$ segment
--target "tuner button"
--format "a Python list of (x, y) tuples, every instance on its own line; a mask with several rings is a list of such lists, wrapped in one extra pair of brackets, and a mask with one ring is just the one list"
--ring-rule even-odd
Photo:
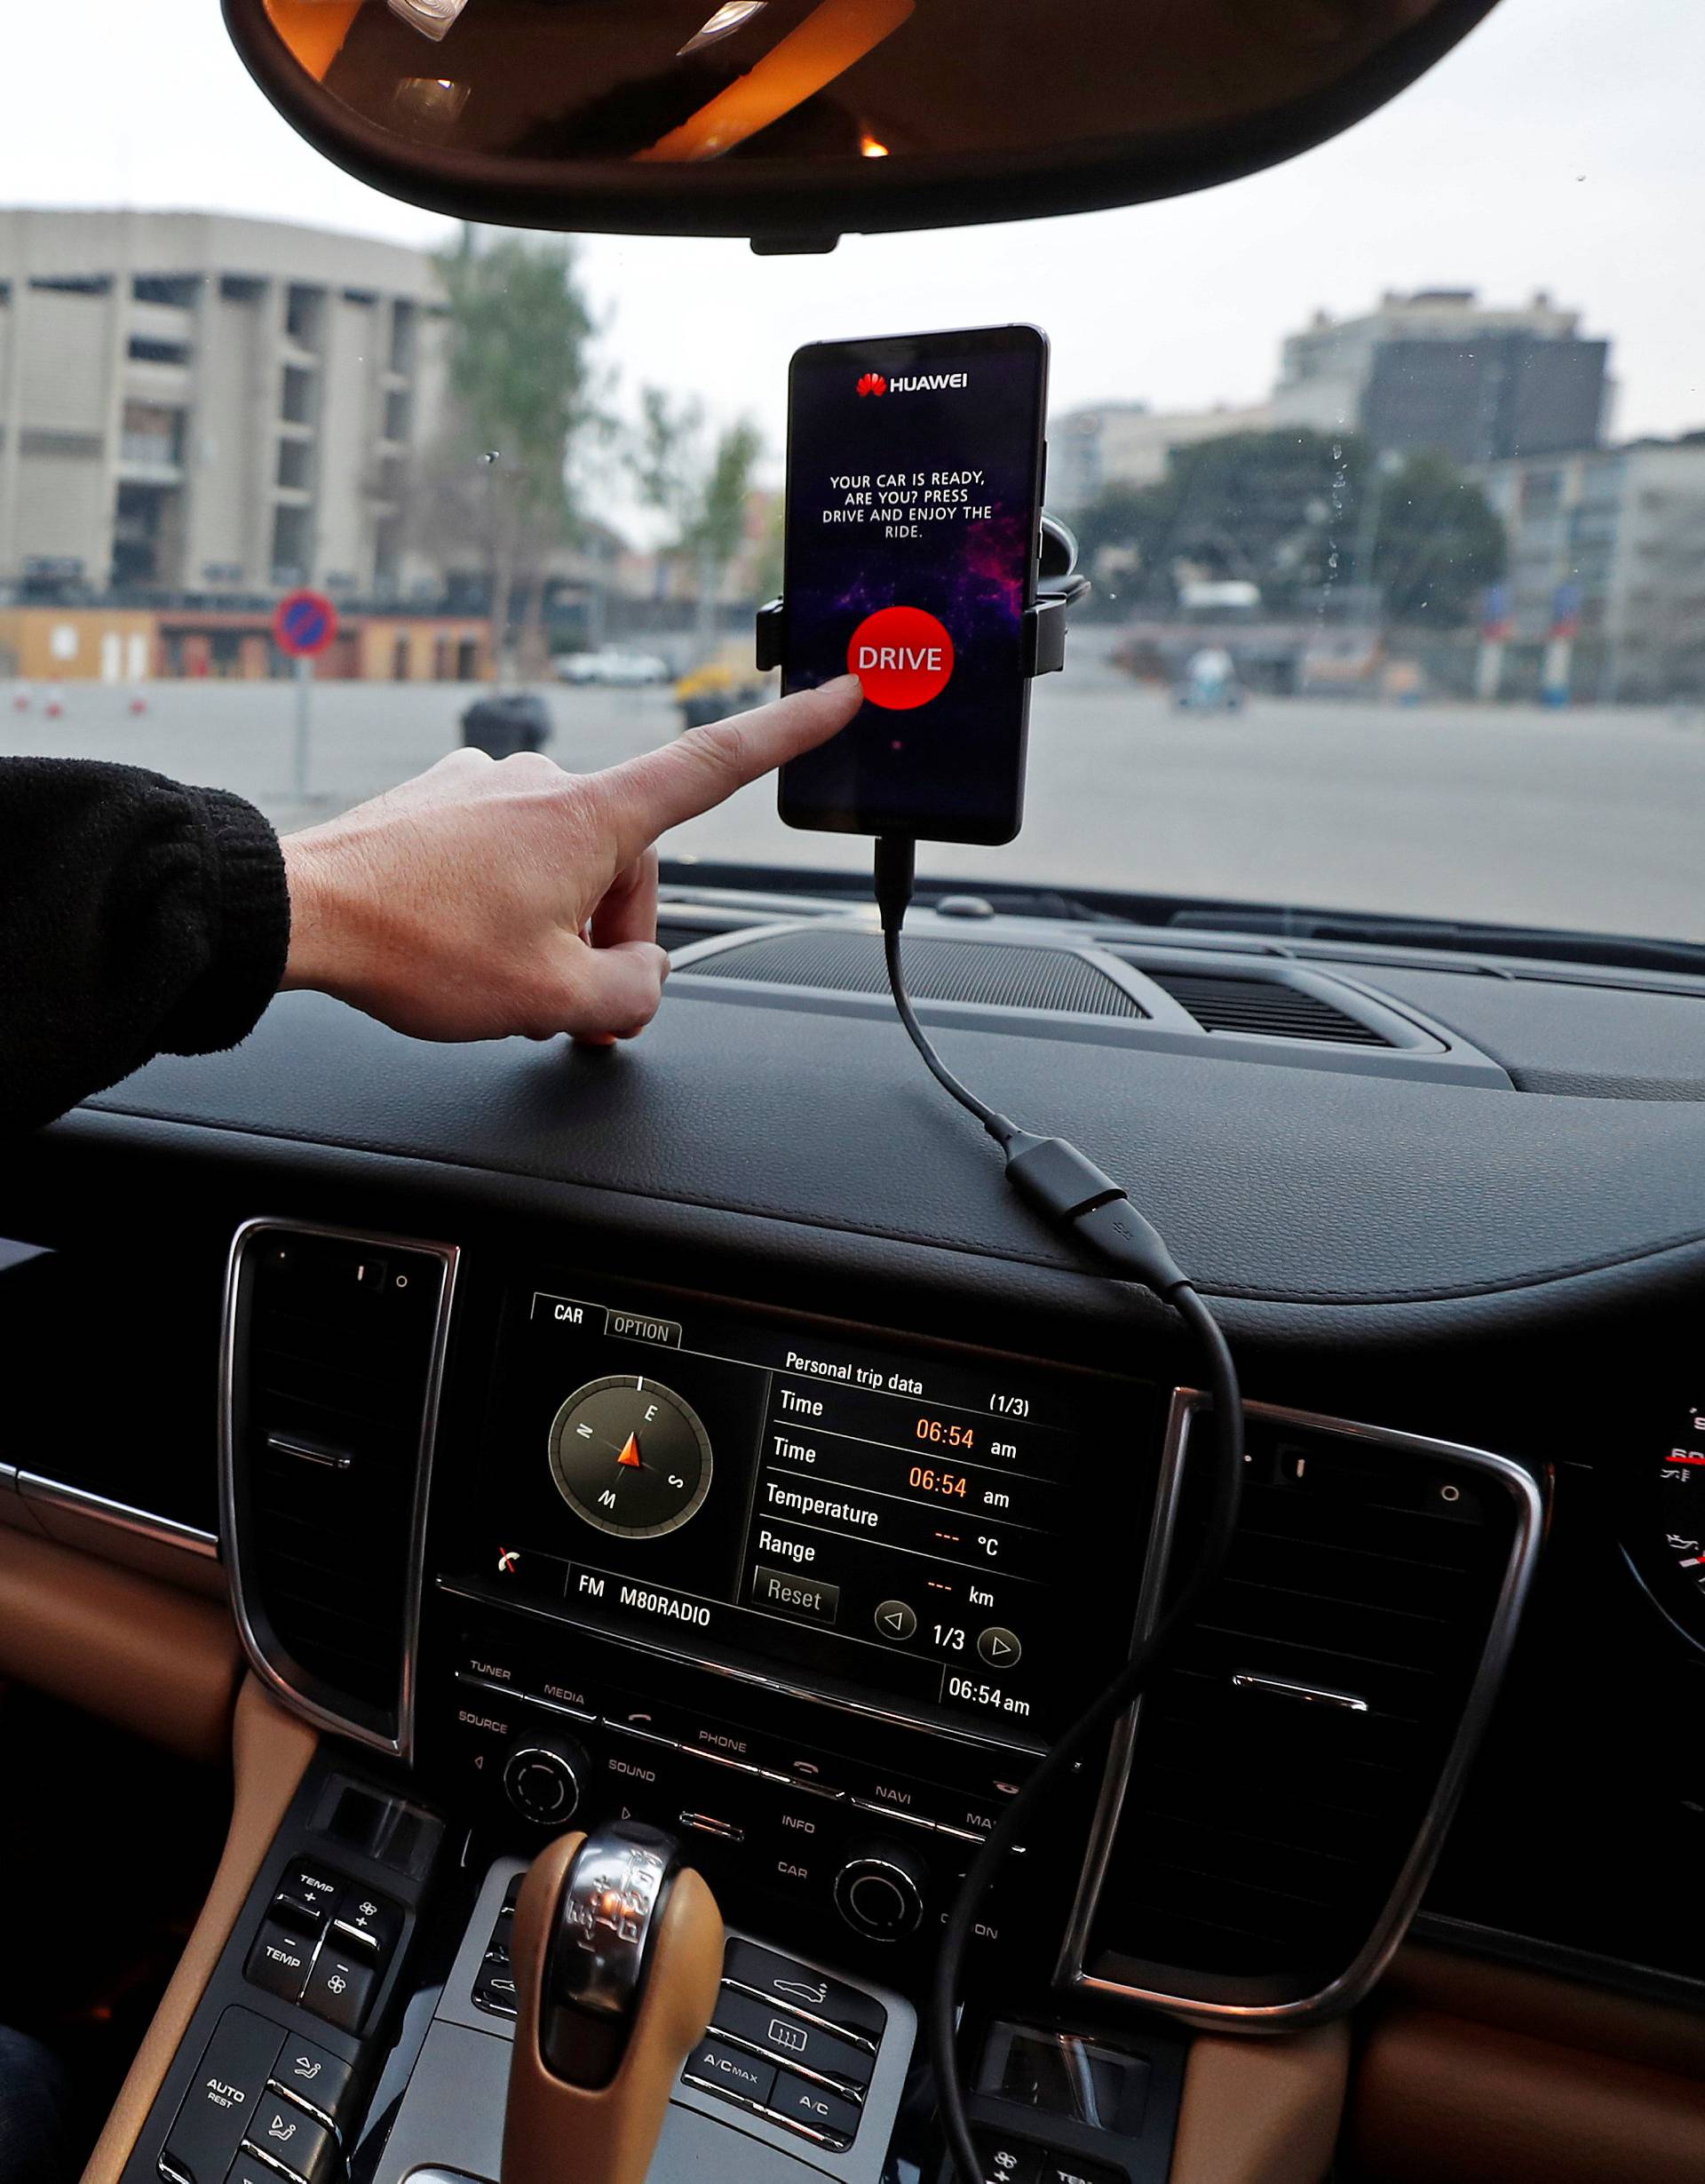
[(837, 1875), (833, 1890), (836, 1905), (849, 1926), (868, 1939), (888, 1942), (903, 1939), (918, 1926), (924, 1910), (924, 1881), (921, 1868), (907, 1852), (884, 1846), (851, 1857)]
[(548, 1742), (523, 1737), (512, 1747), (502, 1774), (504, 1791), (513, 1807), (530, 1821), (541, 1826), (560, 1828), (571, 1822), (582, 1800), (590, 1764), (583, 1749), (565, 1738), (553, 1738)]

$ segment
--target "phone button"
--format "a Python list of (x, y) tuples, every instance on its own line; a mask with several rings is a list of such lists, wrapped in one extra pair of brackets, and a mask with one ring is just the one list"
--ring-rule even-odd
[(955, 647), (949, 631), (937, 617), (918, 608), (892, 605), (869, 615), (854, 630), (847, 652), (847, 669), (860, 677), (866, 701), (888, 710), (911, 710), (931, 702), (947, 687), (955, 669)]

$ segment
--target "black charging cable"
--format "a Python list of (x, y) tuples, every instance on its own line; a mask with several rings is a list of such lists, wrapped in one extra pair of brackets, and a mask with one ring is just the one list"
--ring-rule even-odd
[(1178, 1311), (1201, 1351), (1212, 1407), (1214, 1459), (1210, 1512), (1191, 1574), (1138, 1644), (1125, 1666), (1049, 1750), (978, 1851), (946, 1922), (927, 2013), (928, 2035), (944, 2132), (961, 2184), (984, 2184), (985, 2171), (970, 2129), (957, 2059), (958, 2008), (964, 1957), (990, 1884), (1035, 1812), (1136, 1697), (1221, 1570), (1236, 1530), (1244, 1463), (1242, 1402), (1234, 1362), (1217, 1320), (1154, 1230), (1118, 1185), (1067, 1140), (1033, 1135), (981, 1100), (947, 1067), (918, 1020), (905, 982), (900, 938), (915, 880), (915, 843), (885, 836), (876, 843), (875, 883), (888, 977), (900, 1021), (933, 1076), (979, 1124), (1004, 1153), (1008, 1179), (1055, 1227), (1078, 1239), (1113, 1272), (1146, 1287)]

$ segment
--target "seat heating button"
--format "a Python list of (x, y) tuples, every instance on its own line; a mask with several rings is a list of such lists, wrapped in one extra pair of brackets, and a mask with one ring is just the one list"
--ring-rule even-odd
[(195, 2079), (183, 2099), (161, 2155), (162, 2174), (183, 2179), (186, 2184), (219, 2184), (260, 2101), (283, 2036), (282, 2028), (246, 2008), (227, 2007), (205, 2048)]

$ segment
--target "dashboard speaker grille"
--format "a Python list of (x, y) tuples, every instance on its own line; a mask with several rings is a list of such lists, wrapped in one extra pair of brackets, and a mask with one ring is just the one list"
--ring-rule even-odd
[(1139, 1708), (1127, 1795), (1093, 1941), (1115, 1955), (1121, 1983), (1209, 2001), (1257, 1993), (1289, 2000), (1323, 1993), (1352, 1966), (1378, 1926), (1431, 1807), (1495, 1624), (1519, 1525), (1519, 1505), (1501, 1473), (1250, 1419), (1245, 1511), (1226, 1569)]
[(431, 1405), (445, 1262), (440, 1255), (325, 1233), (269, 1227), (250, 1232), (240, 1260), (234, 1309), (228, 1497), (241, 1609), (267, 1667), (299, 1697), (385, 1741), (399, 1735), (418, 1466)]
[[(907, 941), (903, 953), (908, 984), (915, 999), (969, 1003), (996, 1008), (1141, 1019), (1147, 1014), (1138, 1001), (1097, 965), (1070, 950), (1021, 944), (967, 941), (922, 935)], [(887, 993), (887, 983), (881, 938), (873, 933), (833, 929), (793, 931), (756, 939), (686, 965), (694, 976), (747, 979), (820, 990), (875, 995)]]
[(1390, 1048), (1393, 1042), (1377, 1029), (1309, 989), (1276, 978), (1180, 971), (1144, 965), (1145, 973), (1178, 1002), (1205, 1030), (1370, 1047)]

